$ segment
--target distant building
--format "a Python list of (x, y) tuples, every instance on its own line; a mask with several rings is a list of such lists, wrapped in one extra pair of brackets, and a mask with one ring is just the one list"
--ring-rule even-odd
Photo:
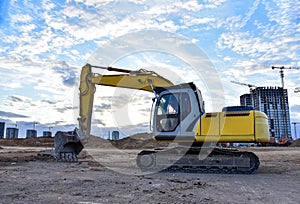
[(290, 115), (289, 112), (288, 97), (287, 90), (280, 87), (259, 87), (252, 89), (250, 94), (245, 94), (240, 96), (240, 105), (247, 106), (253, 106), (257, 110), (264, 112), (268, 117), (270, 137), (279, 138), (291, 137)]
[(112, 140), (119, 140), (119, 131), (113, 131), (112, 134)]
[(6, 128), (6, 137), (7, 139), (11, 139), (18, 138), (18, 132), (19, 132), (18, 128)]
[(52, 136), (52, 132), (50, 131), (43, 131), (43, 137), (51, 137)]
[(38, 131), (29, 129), (27, 130), (26, 131), (26, 138), (37, 137), (37, 132)]
[(243, 94), (245, 95), (241, 95), (240, 98), (240, 104), (244, 106), (252, 106), (253, 108), (253, 99), (252, 94)]
[(5, 122), (4, 124), (4, 122), (0, 122), (0, 139), (3, 138), (4, 138)]

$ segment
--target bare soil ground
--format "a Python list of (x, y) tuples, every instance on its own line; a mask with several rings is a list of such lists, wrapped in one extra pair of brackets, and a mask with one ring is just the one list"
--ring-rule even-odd
[[(139, 150), (131, 148), (121, 150), (117, 153), (116, 148), (97, 149), (95, 145), (82, 152), (78, 163), (56, 163), (54, 159), (43, 155), (45, 147), (7, 146), (0, 142), (0, 203), (217, 203), (300, 203), (300, 147), (259, 147), (243, 148), (243, 150), (253, 151), (259, 156), (261, 164), (259, 170), (250, 175), (236, 174), (205, 174), (180, 172), (176, 173), (158, 173), (143, 175), (138, 172), (131, 166), (132, 161), (127, 157), (133, 158)], [(105, 162), (97, 162), (98, 157), (106, 158)], [(114, 164), (113, 168), (107, 168), (108, 163)]]

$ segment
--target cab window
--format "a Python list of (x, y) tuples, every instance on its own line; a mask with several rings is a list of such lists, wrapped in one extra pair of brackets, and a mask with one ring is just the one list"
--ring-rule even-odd
[(179, 94), (165, 94), (160, 98), (158, 103), (157, 104), (156, 125), (157, 130), (163, 132), (167, 132), (174, 131), (178, 125), (179, 123), (180, 112), (179, 107)]
[(181, 108), (182, 116), (181, 120), (184, 120), (188, 115), (191, 111), (191, 103), (189, 95), (186, 93), (182, 93), (182, 101), (181, 99), (182, 103)]

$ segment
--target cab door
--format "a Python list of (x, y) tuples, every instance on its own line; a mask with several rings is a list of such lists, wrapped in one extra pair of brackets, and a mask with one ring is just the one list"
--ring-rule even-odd
[(155, 118), (155, 128), (157, 132), (165, 133), (174, 132), (178, 132), (179, 134), (180, 124), (180, 94), (176, 93), (166, 93), (161, 96), (158, 100), (155, 113), (156, 113)]
[(197, 122), (200, 117), (200, 113), (197, 101), (195, 94), (192, 89), (181, 89), (179, 90), (175, 90), (167, 91), (163, 93), (158, 97), (155, 108), (153, 126), (154, 134), (156, 140), (175, 140), (179, 142), (182, 141), (194, 141), (195, 137), (194, 133)]

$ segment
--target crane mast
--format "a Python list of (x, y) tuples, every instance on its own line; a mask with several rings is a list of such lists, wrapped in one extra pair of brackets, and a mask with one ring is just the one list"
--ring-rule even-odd
[(291, 67), (277, 66), (272, 66), (272, 69), (280, 69), (279, 73), (280, 73), (282, 87), (284, 90), (284, 71), (282, 70), (287, 69), (300, 69), (300, 68), (296, 67)]

